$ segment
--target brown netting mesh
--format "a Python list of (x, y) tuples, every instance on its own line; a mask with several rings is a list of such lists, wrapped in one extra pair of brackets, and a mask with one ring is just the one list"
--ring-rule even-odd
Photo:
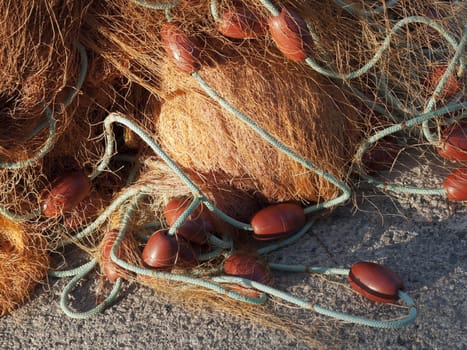
[(32, 227), (18, 224), (0, 215), (0, 315), (4, 315), (10, 312), (17, 306), (22, 304), (28, 299), (36, 284), (44, 281), (49, 267), (49, 253), (47, 250), (47, 243), (41, 234), (31, 232)]
[[(164, 11), (149, 9), (127, 0), (101, 1), (39, 0), (29, 3), (1, 0), (0, 10), (4, 15), (0, 21), (0, 119), (0, 203), (2, 211), (29, 217), (16, 221), (0, 216), (0, 257), (2, 261), (0, 275), (1, 315), (26, 299), (35, 283), (43, 280), (48, 266), (48, 253), (60, 251), (60, 240), (91, 224), (128, 186), (127, 179), (133, 171), (132, 164), (141, 163), (134, 182), (151, 187), (151, 196), (141, 205), (130, 229), (131, 242), (124, 245), (128, 261), (141, 265), (139, 255), (145, 241), (137, 236), (145, 222), (163, 219), (163, 207), (173, 197), (192, 194), (190, 188), (128, 128), (114, 125), (116, 149), (108, 168), (92, 180), (92, 191), (81, 207), (51, 218), (40, 215), (39, 194), (56, 178), (72, 171), (94, 172), (104, 155), (103, 121), (110, 112), (118, 112), (142, 127), (217, 207), (229, 215), (247, 222), (261, 208), (272, 203), (291, 201), (305, 206), (337, 197), (341, 190), (265, 141), (244, 123), (208, 96), (193, 77), (182, 71), (168, 58), (160, 32), (168, 20)], [(353, 12), (334, 2), (290, 0), (273, 2), (279, 8), (286, 7), (307, 21), (313, 40), (310, 57), (322, 67), (342, 75), (355, 71), (369, 62), (389, 35), (392, 40), (373, 66), (356, 78), (336, 79), (320, 74), (305, 63), (286, 60), (267, 31), (253, 39), (231, 39), (221, 34), (206, 1), (182, 1), (170, 11), (170, 19), (198, 42), (201, 53), (199, 74), (214, 91), (287, 147), (341, 181), (351, 184), (354, 158), (358, 146), (370, 135), (393, 123), (405, 121), (428, 110), (426, 106), (440, 77), (455, 54), (463, 29), (463, 4), (444, 1), (403, 0), (388, 8), (383, 6), (378, 13), (371, 12), (384, 2), (351, 1)], [(97, 227), (78, 245), (94, 256), (102, 263), (102, 239), (107, 231), (118, 228), (120, 219)], [(186, 298), (194, 289), (139, 276), (125, 276), (191, 304), (197, 303)], [(464, 100), (465, 78), (452, 76), (447, 90), (438, 97), (433, 109)], [(234, 1), (218, 1), (218, 14), (244, 6), (260, 21), (266, 21), (270, 14), (260, 1)], [(398, 149), (426, 147), (428, 153), (436, 152), (424, 138), (420, 128), (414, 128), (404, 135)], [(219, 224), (243, 248), (255, 249), (257, 244), (246, 234)], [(236, 304), (196, 289), (193, 295), (230, 310), (237, 309)], [(407, 23), (391, 33), (395, 23), (410, 16), (421, 16), (435, 24), (434, 28), (418, 23)], [(45, 156), (29, 164), (9, 167), (4, 164), (24, 161), (35, 156), (47, 141), (52, 146)], [(51, 137), (45, 119), (47, 107), (52, 111), (57, 130)], [(436, 137), (441, 132), (446, 120), (442, 116), (429, 126)], [(84, 67), (87, 75), (76, 96), (66, 107), (67, 99), (74, 92)], [(223, 256), (197, 267), (206, 270), (222, 266)], [(424, 162), (424, 154), (405, 161), (407, 172), (414, 162)], [(255, 319), (261, 319), (266, 311), (253, 308), (248, 312)], [(85, 48), (88, 63), (85, 68), (79, 44)], [(287, 324), (287, 320), (278, 323), (271, 314), (267, 324)], [(458, 110), (450, 116), (463, 118)], [(397, 179), (397, 172), (388, 178)]]

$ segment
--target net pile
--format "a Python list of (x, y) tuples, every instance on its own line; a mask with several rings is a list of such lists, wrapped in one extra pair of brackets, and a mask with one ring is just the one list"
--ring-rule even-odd
[[(50, 273), (56, 276), (74, 276), (63, 297), (97, 264), (114, 285), (110, 297), (118, 293), (122, 279), (134, 280), (187, 302), (187, 294), (229, 308), (227, 299), (263, 304), (263, 295), (237, 286), (246, 282), (221, 278), (227, 259), (240, 252), (256, 259), (285, 244), (294, 242), (309, 229), (314, 213), (346, 203), (357, 180), (372, 183), (381, 188), (400, 192), (441, 195), (456, 201), (465, 200), (466, 162), (465, 107), (465, 3), (453, 1), (328, 2), (324, 7), (321, 1), (139, 1), (95, 1), (41, 0), (27, 5), (1, 0), (2, 11), (7, 14), (0, 24), (0, 39), (2, 43), (0, 95), (0, 211), (5, 232), (14, 232), (0, 242), (1, 261), (12, 260), (8, 252), (38, 267), (35, 273), (17, 263), (15, 273), (5, 270), (0, 273), (25, 282), (23, 292), (2, 298), (2, 314), (24, 300), (49, 267), (48, 257), (72, 244), (95, 257), (81, 269)], [(397, 183), (399, 174), (391, 168), (411, 148), (449, 159), (439, 161), (446, 174), (461, 164), (456, 173), (435, 189), (416, 189)], [(297, 220), (286, 219), (284, 231), (271, 233), (254, 227), (254, 217), (259, 210), (289, 203), (292, 211), (276, 215), (296, 215)], [(143, 255), (159, 228), (159, 240), (177, 244), (175, 256)], [(202, 238), (186, 238), (181, 233), (187, 222), (204, 225)], [(184, 199), (174, 214), (167, 214), (167, 207), (175, 197)], [(293, 233), (297, 234), (269, 246), (258, 243), (256, 239), (278, 239)], [(101, 310), (97, 308), (85, 314), (66, 309), (71, 317), (87, 317)], [(40, 234), (25, 237), (23, 227)], [(453, 144), (449, 136), (456, 133), (458, 142)], [(31, 254), (33, 245), (43, 255)], [(252, 272), (239, 275), (252, 279)], [(221, 292), (230, 298), (218, 299)], [(413, 161), (424, 162), (426, 155)]]

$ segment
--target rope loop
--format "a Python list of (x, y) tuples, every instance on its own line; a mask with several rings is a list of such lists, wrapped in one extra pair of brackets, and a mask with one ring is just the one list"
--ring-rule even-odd
[[(102, 312), (106, 308), (114, 303), (122, 287), (122, 279), (118, 278), (113, 287), (109, 295), (99, 304), (90, 310), (84, 311), (74, 311), (69, 305), (69, 296), (80, 280), (81, 280), (97, 265), (97, 261), (95, 259), (74, 270), (70, 270), (74, 276), (68, 284), (67, 284), (62, 292), (60, 300), (60, 305), (64, 313), (71, 318), (80, 319), (86, 319)], [(66, 277), (66, 273), (61, 276)], [(57, 271), (53, 274), (57, 275)]]

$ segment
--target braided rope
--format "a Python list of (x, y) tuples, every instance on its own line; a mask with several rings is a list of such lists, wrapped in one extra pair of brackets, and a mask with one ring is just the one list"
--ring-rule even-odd
[(403, 292), (399, 290), (398, 293), (399, 297), (408, 305), (409, 309), (408, 315), (400, 319), (394, 320), (383, 321), (379, 320), (373, 320), (336, 311), (327, 309), (320, 306), (316, 304), (312, 306), (313, 310), (318, 313), (327, 316), (332, 317), (344, 321), (367, 326), (379, 328), (397, 328), (408, 325), (414, 321), (417, 316), (417, 309), (415, 308), (413, 300), (409, 296)]
[[(229, 296), (235, 299), (253, 303), (264, 303), (264, 297), (251, 299), (221, 287), (218, 283), (239, 283), (325, 315), (355, 323), (384, 328), (400, 327), (413, 321), (416, 316), (416, 311), (413, 301), (404, 293), (400, 291), (399, 296), (410, 307), (409, 316), (395, 321), (383, 321), (371, 320), (323, 308), (284, 292), (257, 282), (230, 276), (215, 277), (210, 281), (143, 268), (129, 264), (116, 256), (116, 252), (124, 236), (137, 199), (129, 205), (123, 217), (119, 234), (111, 250), (111, 259), (120, 266), (138, 274), (183, 282), (204, 287)], [(387, 128), (369, 138), (359, 149), (356, 156), (359, 160), (370, 145), (383, 137), (415, 125), (426, 123), (435, 117), (451, 111), (458, 110), (465, 107), (465, 103), (447, 106), (433, 112), (434, 100), (444, 87), (449, 76), (453, 71), (458, 60), (461, 65), (458, 75), (462, 73), (465, 59), (462, 55), (465, 37), (458, 45), (451, 34), (426, 17), (413, 16), (404, 19), (396, 23), (374, 56), (361, 68), (346, 74), (335, 73), (320, 67), (310, 56), (304, 61), (321, 74), (343, 80), (356, 78), (368, 72), (376, 63), (389, 45), (391, 36), (408, 23), (423, 23), (436, 30), (453, 46), (457, 47), (455, 56), (435, 90), (422, 115)], [(251, 230), (251, 225), (239, 222), (221, 212), (200, 192), (198, 188), (156, 144), (143, 130), (116, 113), (112, 113), (105, 119), (106, 152), (102, 161), (91, 178), (98, 176), (107, 166), (113, 154), (114, 139), (110, 125), (117, 122), (129, 128), (144, 140), (156, 154), (158, 154), (192, 191), (194, 199), (168, 231), (172, 236), (201, 202), (222, 219), (242, 229)], [(251, 127), (256, 133), (279, 150), (340, 188), (343, 194), (337, 198), (305, 209), (305, 214), (342, 203), (348, 199), (351, 193), (348, 186), (318, 168), (313, 164), (302, 158), (269, 134), (219, 95), (195, 71), (192, 75), (208, 95), (228, 111)], [(292, 272), (306, 272), (343, 275), (348, 273), (348, 269), (332, 269), (299, 265), (270, 264), (270, 268)], [(293, 236), (285, 240), (260, 249), (258, 253), (265, 254), (297, 241), (311, 226), (313, 222), (309, 222)], [(222, 253), (223, 249), (232, 249), (231, 242), (221, 240), (211, 235), (209, 240), (219, 247), (204, 255), (208, 259)], [(147, 1), (132, 1), (146, 7), (168, 11), (179, 2), (163, 3), (167, 6), (148, 5)], [(358, 12), (362, 15), (378, 14), (399, 2), (393, 0), (369, 12)], [(279, 15), (277, 8), (269, 1), (263, 0), (263, 5), (275, 16)], [(216, 0), (211, 0), (211, 12), (215, 20), (219, 19)], [(444, 189), (424, 190), (423, 194), (445, 194)], [(402, 105), (396, 96), (388, 96), (400, 110)], [(367, 98), (365, 103), (371, 103), (374, 108), (385, 109)], [(335, 0), (349, 10), (355, 10), (343, 1)], [(384, 188), (395, 189), (398, 187), (384, 184)], [(86, 235), (82, 233), (74, 238), (79, 239)], [(127, 199), (132, 195), (128, 193)], [(395, 116), (389, 115), (395, 120)]]
[[(401, 291), (398, 292), (402, 300), (410, 307), (409, 314), (405, 317), (395, 320), (386, 321), (382, 320), (374, 320), (350, 314), (328, 309), (320, 306), (316, 304), (312, 305), (309, 301), (295, 296), (291, 294), (252, 280), (238, 277), (226, 276), (213, 277), (212, 281), (223, 283), (234, 283), (241, 284), (246, 286), (268, 294), (307, 310), (313, 311), (326, 316), (340, 320), (366, 326), (378, 328), (397, 328), (411, 323), (415, 320), (417, 313), (412, 300), (409, 296)], [(327, 274), (334, 274), (334, 272), (330, 269), (325, 269)], [(336, 269), (337, 274), (342, 274), (344, 269)], [(293, 267), (289, 269), (285, 271), (293, 271)], [(316, 268), (317, 271), (324, 269), (322, 268)]]
[(104, 223), (113, 212), (129, 199), (133, 197), (138, 194), (144, 193), (148, 193), (152, 190), (150, 187), (143, 185), (139, 185), (132, 187), (128, 188), (125, 192), (121, 193), (91, 224), (70, 239), (66, 239), (59, 242), (59, 245), (64, 246), (74, 243), (88, 236)]
[(145, 0), (131, 0), (131, 2), (142, 7), (155, 10), (169, 10), (173, 8), (178, 5), (181, 1), (182, 0), (176, 0), (168, 2), (161, 3), (149, 2)]
[(236, 300), (254, 304), (261, 304), (265, 302), (265, 296), (263, 295), (257, 298), (248, 296), (226, 289), (215, 283), (198, 278), (179, 274), (175, 274), (168, 272), (163, 272), (145, 268), (131, 264), (119, 258), (117, 254), (118, 249), (125, 235), (129, 225), (130, 219), (136, 207), (136, 204), (141, 197), (137, 196), (130, 204), (125, 214), (121, 220), (121, 226), (119, 232), (111, 249), (110, 254), (111, 260), (122, 268), (140, 275), (165, 279), (171, 281), (181, 282), (205, 288), (230, 297)]
[[(136, 207), (137, 202), (141, 197), (137, 196), (130, 204), (122, 219), (122, 223), (117, 237), (111, 249), (110, 257), (114, 263), (127, 270), (142, 275), (186, 283), (206, 288), (228, 296), (236, 300), (255, 304), (264, 303), (266, 299), (265, 295), (268, 294), (276, 297), (309, 310), (341, 320), (372, 327), (385, 328), (392, 328), (404, 326), (412, 322), (416, 316), (416, 310), (413, 302), (408, 295), (399, 291), (399, 295), (410, 307), (410, 312), (408, 316), (395, 321), (388, 321), (372, 320), (345, 313), (327, 309), (317, 305), (312, 305), (307, 301), (288, 293), (258, 282), (242, 278), (230, 276), (222, 276), (212, 277), (210, 281), (185, 275), (163, 272), (145, 268), (130, 264), (117, 256), (118, 249), (125, 235), (132, 215)], [(307, 272), (329, 274), (346, 275), (350, 271), (347, 269), (342, 269), (315, 267), (309, 267), (302, 265), (268, 264), (273, 269), (294, 272)], [(243, 285), (262, 292), (261, 296), (257, 298), (243, 295), (242, 294), (227, 290), (220, 285), (223, 283), (231, 283)]]
[(120, 278), (118, 278), (113, 287), (110, 293), (105, 300), (93, 308), (87, 311), (75, 311), (70, 308), (69, 303), (69, 296), (72, 291), (76, 286), (78, 282), (82, 279), (97, 265), (97, 261), (93, 259), (87, 263), (74, 270), (79, 270), (74, 276), (71, 281), (67, 284), (61, 294), (60, 305), (64, 313), (68, 316), (72, 318), (79, 319), (86, 319), (95, 315), (102, 312), (106, 308), (114, 303), (121, 289), (123, 280)]

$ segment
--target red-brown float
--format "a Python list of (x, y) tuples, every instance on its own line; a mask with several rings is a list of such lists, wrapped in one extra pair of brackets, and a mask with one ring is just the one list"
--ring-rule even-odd
[(456, 201), (467, 201), (467, 167), (462, 167), (455, 170), (450, 174), (449, 174), (444, 181), (443, 186), (446, 191), (446, 195), (449, 200)]
[(278, 204), (272, 205), (261, 210), (254, 215), (251, 222), (255, 238), (259, 240), (267, 240), (280, 238), (288, 235), (301, 228), (305, 224), (306, 220), (303, 208), (300, 205), (292, 203), (282, 203)]
[(166, 53), (177, 67), (182, 71), (191, 74), (200, 68), (200, 63), (199, 59), (201, 52), (200, 50), (201, 44), (199, 39), (193, 36), (189, 36), (183, 31), (178, 23), (170, 22), (163, 25), (161, 33), (162, 44)]
[(312, 39), (305, 22), (302, 18), (292, 11), (282, 8), (281, 13), (277, 16), (271, 16), (268, 22), (269, 26), (269, 30), (274, 41), (281, 52), (289, 59), (295, 61), (301, 61), (308, 57), (311, 50)]
[(357, 291), (360, 294), (373, 301), (385, 303), (390, 303), (395, 301), (399, 298), (398, 294), (399, 290), (403, 290), (404, 288), (403, 282), (400, 276), (390, 269), (382, 265), (371, 262), (356, 262), (351, 268), (348, 276), (348, 280), (353, 289)]
[(252, 12), (243, 6), (237, 5), (223, 12), (219, 21), (217, 24), (217, 28), (221, 34), (230, 38), (239, 39), (252, 39), (265, 34), (266, 30), (266, 26), (259, 15)]
[(91, 184), (89, 178), (81, 171), (76, 171), (59, 177), (52, 182), (49, 187), (42, 191), (39, 196), (39, 200), (41, 204), (42, 214), (48, 217), (52, 217), (60, 215), (71, 210), (77, 206), (83, 199), (87, 197), (91, 189)]

